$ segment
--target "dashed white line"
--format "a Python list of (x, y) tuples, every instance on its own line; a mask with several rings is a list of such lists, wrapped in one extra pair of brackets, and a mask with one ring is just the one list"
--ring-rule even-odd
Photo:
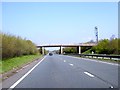
[(84, 72), (85, 74), (91, 77), (93, 77), (95, 76), (87, 72)]
[(110, 88), (115, 88), (112, 86), (110, 86)]
[(66, 62), (66, 60), (63, 61)]
[(67, 56), (65, 57), (70, 57), (78, 59), (83, 59), (88, 61), (92, 61), (96, 62), (101, 63), (112, 65), (114, 65), (118, 66), (119, 64), (114, 63), (104, 62), (99, 60), (95, 60), (86, 58), (75, 57), (71, 56)]
[(40, 64), (46, 57), (45, 57), (40, 61), (30, 70), (22, 77), (10, 87), (10, 90), (14, 88), (27, 76)]
[(68, 64), (72, 66), (74, 65), (72, 64)]

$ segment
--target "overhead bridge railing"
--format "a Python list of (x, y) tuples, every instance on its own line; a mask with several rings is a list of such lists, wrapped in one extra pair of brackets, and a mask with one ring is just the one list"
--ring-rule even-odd
[(104, 58), (108, 59), (111, 59), (120, 60), (120, 55), (112, 55), (100, 54), (65, 54), (67, 55), (71, 55), (75, 56), (86, 57), (95, 58), (99, 58), (106, 59)]

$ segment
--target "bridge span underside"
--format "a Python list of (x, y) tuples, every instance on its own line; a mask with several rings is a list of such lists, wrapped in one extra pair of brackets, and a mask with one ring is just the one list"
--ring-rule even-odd
[(97, 45), (95, 44), (81, 44), (77, 45), (45, 45), (37, 46), (37, 48), (41, 48), (42, 49), (42, 53), (44, 56), (44, 51), (45, 47), (60, 47), (60, 54), (63, 54), (63, 48), (66, 47), (76, 47), (77, 49), (77, 51), (80, 55), (81, 53), (81, 47), (91, 47)]

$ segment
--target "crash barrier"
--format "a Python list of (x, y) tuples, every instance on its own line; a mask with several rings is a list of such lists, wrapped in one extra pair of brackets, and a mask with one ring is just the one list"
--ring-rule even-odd
[(103, 59), (107, 58), (105, 59), (111, 59), (120, 60), (120, 55), (112, 55), (100, 54), (64, 54), (67, 55), (71, 55), (76, 56), (85, 57), (96, 58), (100, 58), (101, 57)]

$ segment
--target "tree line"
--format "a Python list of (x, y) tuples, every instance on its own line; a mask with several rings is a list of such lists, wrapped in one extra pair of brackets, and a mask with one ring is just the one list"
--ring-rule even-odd
[[(75, 53), (73, 54), (78, 53), (78, 48), (76, 47), (65, 47), (67, 48), (63, 48), (63, 52), (66, 53)], [(82, 53), (90, 49), (92, 47), (81, 47), (81, 53)]]
[[(119, 39), (117, 38), (113, 38), (115, 39), (112, 39), (108, 40), (110, 39), (105, 39), (99, 40), (98, 44), (97, 45), (92, 47), (93, 48), (89, 47), (81, 47), (81, 53), (90, 54), (93, 52), (95, 53), (93, 54), (120, 54), (120, 37)], [(66, 48), (65, 49), (64, 47), (63, 52), (68, 53), (78, 53), (77, 48), (75, 47), (68, 47)], [(87, 43), (89, 43), (88, 41)]]
[(117, 38), (111, 40), (107, 39), (104, 39), (99, 41), (98, 44), (90, 49), (90, 52), (92, 52), (92, 51), (97, 54), (120, 54), (120, 37), (119, 39)]
[(19, 36), (15, 36), (10, 34), (2, 33), (0, 33), (0, 36), (2, 36), (2, 58), (4, 59), (9, 58), (16, 57), (24, 55), (31, 55), (39, 53), (38, 52), (38, 51), (35, 44), (31, 41), (29, 40), (23, 39)]

